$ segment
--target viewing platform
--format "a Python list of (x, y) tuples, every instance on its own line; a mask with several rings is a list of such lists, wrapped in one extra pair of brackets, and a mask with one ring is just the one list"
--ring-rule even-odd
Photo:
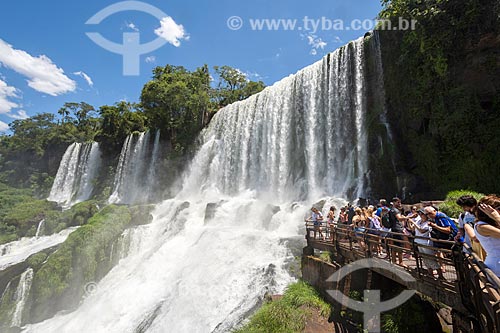
[[(346, 225), (336, 225), (329, 227), (323, 224), (320, 228), (325, 239), (319, 237), (318, 230), (312, 224), (306, 223), (306, 246), (303, 251), (304, 279), (320, 290), (342, 289), (341, 285), (326, 281), (321, 281), (323, 277), (330, 275), (343, 266), (361, 259), (370, 258), (375, 265), (369, 269), (395, 282), (409, 290), (414, 290), (418, 293), (452, 308), (454, 332), (477, 332), (500, 333), (500, 280), (478, 257), (468, 246), (431, 238), (433, 246), (419, 244), (420, 240), (430, 240), (425, 238), (364, 228), (356, 231)], [(438, 263), (444, 268), (443, 279), (431, 273), (425, 264), (430, 260)], [(329, 252), (332, 263), (327, 263), (315, 256), (315, 250)], [(401, 272), (410, 274), (415, 281), (405, 281), (400, 278)], [(425, 252), (436, 252), (441, 251), (443, 259)], [(397, 260), (398, 252), (403, 252), (403, 260), (401, 264)], [(388, 262), (391, 269), (381, 268), (376, 266), (387, 266)]]

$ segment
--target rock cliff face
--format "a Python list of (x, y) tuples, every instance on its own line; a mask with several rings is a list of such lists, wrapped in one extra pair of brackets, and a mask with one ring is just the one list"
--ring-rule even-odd
[[(370, 170), (374, 173), (373, 194), (389, 196), (397, 194), (408, 200), (443, 197), (447, 191), (459, 188), (466, 188), (487, 193), (500, 191), (498, 148), (500, 144), (500, 30), (497, 1), (473, 1), (461, 7), (455, 1), (443, 1), (437, 6), (424, 3), (414, 11), (418, 22), (416, 31), (380, 31), (380, 37), (387, 118), (390, 125), (393, 144), (385, 145), (386, 149), (393, 146), (395, 178), (388, 171), (387, 158), (377, 146), (376, 140), (381, 140), (380, 129), (370, 128), (371, 161)], [(428, 13), (431, 9), (435, 10), (432, 15)]]

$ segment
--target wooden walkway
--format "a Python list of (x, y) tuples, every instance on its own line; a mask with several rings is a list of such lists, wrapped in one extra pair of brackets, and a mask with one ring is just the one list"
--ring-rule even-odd
[[(393, 271), (372, 269), (380, 274), (441, 303), (448, 305), (468, 319), (466, 323), (456, 323), (460, 327), (474, 326), (474, 332), (500, 333), (500, 279), (465, 245), (463, 247), (451, 242), (433, 239), (432, 246), (422, 245), (420, 240), (428, 240), (423, 238), (395, 233), (386, 233), (382, 234), (374, 230), (367, 229), (355, 232), (345, 225), (334, 226), (330, 227), (322, 226), (321, 230), (325, 238), (319, 237), (312, 224), (306, 224), (306, 237), (308, 246), (304, 250), (304, 255), (310, 255), (314, 249), (331, 253), (336, 260), (336, 265), (342, 265), (364, 258), (392, 262)], [(401, 269), (411, 274), (417, 280), (410, 285), (397, 278), (397, 273)], [(444, 279), (437, 276), (437, 271), (433, 271), (431, 275), (427, 266), (430, 262), (439, 263), (444, 269)], [(398, 252), (403, 252), (403, 260), (401, 265), (398, 261)], [(444, 255), (440, 258), (430, 253), (440, 251)], [(472, 330), (461, 330), (465, 333)], [(438, 248), (440, 246), (448, 248)]]

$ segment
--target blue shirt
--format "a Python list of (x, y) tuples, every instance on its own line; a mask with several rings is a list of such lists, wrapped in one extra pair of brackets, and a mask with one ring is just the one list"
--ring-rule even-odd
[(456, 226), (447, 215), (441, 212), (437, 212), (436, 215), (436, 217), (434, 219), (436, 224), (441, 227), (446, 227), (450, 226), (452, 230), (452, 232), (454, 231), (456, 235), (456, 233), (458, 230)]
[(375, 215), (378, 215), (376, 216), (381, 217), (381, 215), (383, 207), (387, 207), (385, 206), (377, 208)]

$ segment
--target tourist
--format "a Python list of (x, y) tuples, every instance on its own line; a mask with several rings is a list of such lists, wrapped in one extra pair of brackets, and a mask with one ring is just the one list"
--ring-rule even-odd
[[(435, 222), (429, 222), (429, 225), (436, 231), (437, 239), (444, 240), (453, 240), (458, 232), (458, 229), (454, 222), (447, 215), (442, 212), (437, 211), (434, 207), (430, 206), (426, 206), (424, 210), (427, 216)], [(436, 244), (436, 247), (443, 248), (451, 249), (451, 244), (447, 243), (442, 243), (440, 244)]]
[(474, 214), (477, 204), (477, 200), (470, 195), (463, 195), (456, 200), (456, 204), (461, 207), (463, 211), (459, 217), (459, 230), (456, 237), (455, 236), (455, 241), (462, 242), (466, 244), (477, 254), (480, 259), (484, 261), (485, 257), (485, 252), (475, 234), (474, 229), (475, 216)]
[(364, 241), (364, 234), (366, 226), (366, 218), (361, 208), (356, 208), (355, 210), (355, 214), (352, 220), (352, 224), (355, 234), (355, 235), (358, 240), (359, 245), (360, 243), (360, 247), (364, 252), (366, 248)]
[[(410, 211), (406, 216), (408, 219), (403, 222), (404, 224), (403, 232), (404, 234), (403, 238), (404, 240), (404, 247), (409, 251), (411, 251), (411, 246), (409, 240), (409, 236), (413, 236), (415, 234), (414, 227), (414, 223), (409, 223), (411, 222), (415, 222), (420, 219), (419, 215), (417, 212), (417, 208), (416, 206), (412, 206)], [(411, 258), (411, 254), (408, 253), (403, 255), (403, 257), (409, 259)]]
[(335, 226), (336, 228), (335, 221), (335, 212), (336, 208), (333, 206), (331, 206), (327, 216), (328, 225), (327, 228), (327, 238), (329, 233), (329, 238), (333, 243), (334, 238)]
[(348, 217), (346, 211), (346, 207), (341, 207), (338, 219), (338, 223), (341, 224), (348, 224)]
[(315, 207), (311, 208), (312, 213), (310, 217), (305, 221), (308, 222), (313, 222), (314, 232), (314, 239), (318, 238), (316, 237), (317, 233), (319, 233), (319, 237), (320, 237), (324, 240), (325, 238), (322, 232), (321, 225), (322, 220), (323, 222), (323, 216), (319, 210)]
[(380, 199), (378, 207), (375, 214), (379, 217), (383, 216), (382, 215), (382, 211), (383, 207), (387, 207), (387, 203), (386, 199)]
[[(431, 236), (439, 240), (448, 241), (453, 240), (458, 232), (458, 229), (453, 221), (445, 214), (436, 210), (434, 206), (428, 206), (424, 208), (426, 216), (435, 222), (429, 222), (429, 224), (432, 228), (431, 232), (435, 233), (432, 235)], [(434, 242), (434, 246), (441, 249), (451, 249), (452, 243), (439, 242)], [(441, 266), (442, 271), (445, 272), (444, 259), (444, 255), (443, 251), (438, 251), (437, 256), (442, 259)]]
[(427, 268), (429, 275), (434, 276), (434, 270), (436, 270), (438, 274), (439, 278), (444, 279), (443, 272), (437, 260), (432, 258), (436, 255), (436, 251), (435, 251), (427, 247), (433, 247), (433, 243), (431, 239), (430, 233), (431, 229), (428, 223), (428, 219), (423, 209), (417, 211), (419, 218), (417, 219), (412, 219), (408, 220), (409, 224), (413, 225), (415, 232), (415, 243), (427, 246), (419, 246), (418, 249), (419, 253), (423, 254), (422, 258), (424, 264)]
[(340, 211), (338, 219), (338, 223), (337, 228), (340, 228), (341, 234), (339, 241), (340, 240), (344, 240), (347, 238), (348, 220), (347, 209), (346, 207), (342, 207), (340, 210)]
[(485, 204), (481, 204), (480, 203), (479, 208), (495, 221), (497, 227), (500, 228), (500, 213), (494, 208), (489, 205)]
[(500, 220), (500, 197), (492, 195), (481, 198), (479, 202), (479, 207), (476, 211), (477, 222), (475, 224), (475, 235), (479, 240), (487, 254), (486, 259), (484, 262), (486, 266), (490, 268), (499, 278), (500, 276), (500, 230), (499, 226)]
[(348, 224), (351, 225), (352, 225), (352, 220), (355, 215), (355, 210), (351, 203), (348, 203), (347, 208)]
[(370, 253), (377, 255), (382, 253), (382, 247), (379, 236), (380, 236), (380, 232), (382, 227), (381, 224), (380, 219), (377, 215), (372, 205), (366, 212), (366, 216), (369, 222), (368, 228), (371, 229), (367, 232), (372, 235), (376, 235), (378, 237), (371, 237), (369, 241)]
[(401, 212), (402, 207), (400, 198), (396, 197), (392, 199), (392, 207), (389, 212), (389, 219), (391, 227), (391, 232), (397, 234), (392, 234), (392, 238), (397, 241), (392, 241), (393, 248), (391, 252), (391, 259), (393, 263), (395, 263), (397, 254), (398, 263), (400, 266), (407, 267), (403, 262), (403, 249), (404, 243), (396, 240), (403, 240), (403, 226), (405, 221), (409, 220), (409, 218), (404, 216)]

